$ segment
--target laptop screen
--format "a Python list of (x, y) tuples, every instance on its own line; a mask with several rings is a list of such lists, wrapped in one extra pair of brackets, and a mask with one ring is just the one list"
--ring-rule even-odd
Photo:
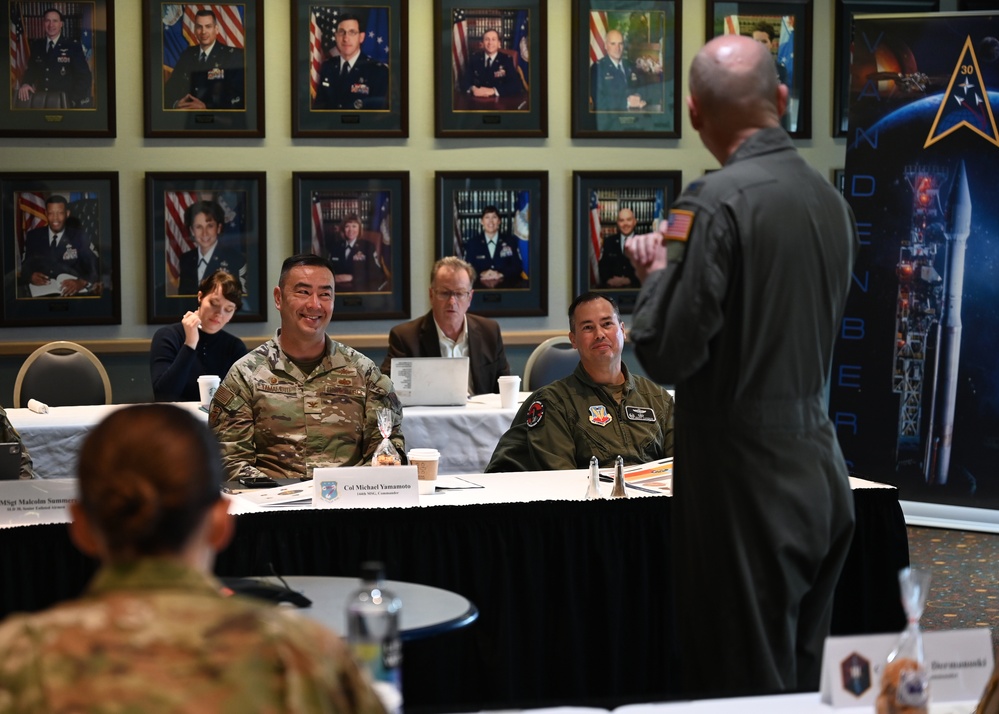
[(416, 358), (391, 358), (391, 377), (398, 397), (403, 406), (426, 406), (465, 405), (468, 395), (469, 358), (418, 357)]

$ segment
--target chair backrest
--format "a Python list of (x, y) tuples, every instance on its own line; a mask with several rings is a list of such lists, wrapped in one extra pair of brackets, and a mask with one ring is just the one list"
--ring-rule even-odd
[(571, 374), (574, 370), (579, 360), (577, 351), (572, 347), (569, 339), (565, 336), (558, 336), (547, 339), (543, 342), (531, 353), (526, 364), (524, 374), (524, 382), (526, 391), (532, 391)]
[(17, 375), (14, 387), (14, 406), (18, 408), (26, 405), (29, 399), (35, 399), (50, 406), (65, 406), (107, 404), (112, 404), (112, 393), (108, 374), (100, 361), (90, 350), (76, 343), (65, 341), (55, 341), (38, 348), (25, 361)]

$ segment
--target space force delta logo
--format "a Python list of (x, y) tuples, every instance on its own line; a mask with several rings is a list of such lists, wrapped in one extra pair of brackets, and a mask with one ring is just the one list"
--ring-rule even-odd
[(332, 502), (337, 500), (339, 495), (338, 488), (338, 481), (322, 481), (320, 484), (320, 491), (322, 500), (328, 502)]
[(999, 146), (999, 133), (990, 100), (988, 89), (985, 85), (971, 37), (966, 40), (945, 92), (942, 96), (940, 106), (923, 147), (926, 148), (964, 127), (969, 129), (994, 145)]

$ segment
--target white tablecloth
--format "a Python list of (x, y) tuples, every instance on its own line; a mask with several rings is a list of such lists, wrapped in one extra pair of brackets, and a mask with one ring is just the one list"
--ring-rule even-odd
[[(438, 473), (446, 474), (480, 472), (484, 469), (499, 438), (511, 424), (517, 409), (501, 409), (498, 395), (481, 395), (464, 406), (448, 407), (404, 407), (403, 412), (403, 430), (408, 447), (435, 447), (442, 453)], [(110, 413), (124, 405), (99, 405), (95, 406), (51, 407), (47, 414), (38, 414), (24, 408), (7, 410), (8, 417), (21, 436), (32, 457), (36, 475), (42, 478), (75, 478), (77, 455), (86, 433)], [(177, 404), (207, 419), (207, 415), (194, 401)]]

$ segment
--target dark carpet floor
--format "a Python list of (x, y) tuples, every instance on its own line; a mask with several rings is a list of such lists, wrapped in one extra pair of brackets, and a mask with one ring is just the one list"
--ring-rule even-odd
[(921, 623), (924, 630), (931, 630), (982, 627), (992, 628), (993, 647), (999, 649), (999, 534), (909, 526), (908, 530), (910, 561), (911, 567), (928, 570), (931, 574), (930, 591)]

